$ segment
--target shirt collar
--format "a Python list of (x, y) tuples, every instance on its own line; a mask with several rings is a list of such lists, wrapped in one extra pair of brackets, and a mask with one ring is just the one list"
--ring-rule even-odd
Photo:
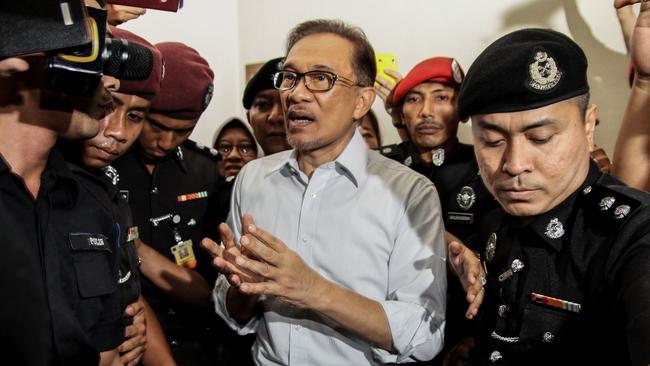
[[(355, 129), (354, 135), (348, 144), (338, 157), (335, 159), (334, 164), (358, 187), (361, 182), (366, 179), (367, 173), (366, 169), (368, 158), (368, 149), (358, 129)], [(278, 164), (272, 165), (268, 174), (286, 169), (293, 174), (299, 174), (299, 166), (297, 160), (298, 153), (297, 149), (293, 149), (280, 158)]]
[(597, 181), (602, 174), (595, 163), (590, 161), (589, 171), (586, 178), (579, 188), (557, 206), (549, 211), (536, 217), (529, 227), (541, 238), (554, 249), (559, 251), (561, 249), (567, 224), (574, 209), (576, 200), (580, 192)]

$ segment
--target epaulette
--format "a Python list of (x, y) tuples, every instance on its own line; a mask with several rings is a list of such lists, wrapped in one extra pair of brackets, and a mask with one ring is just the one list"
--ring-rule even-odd
[(215, 161), (220, 161), (220, 156), (217, 150), (213, 148), (203, 145), (200, 143), (188, 139), (183, 143), (183, 147), (184, 147), (192, 151), (194, 151), (206, 156)]
[(610, 222), (618, 228), (631, 217), (636, 210), (642, 205), (642, 201), (632, 196), (632, 189), (623, 185), (605, 185), (597, 183), (586, 187), (580, 193), (584, 199), (585, 209), (596, 213), (606, 222)]

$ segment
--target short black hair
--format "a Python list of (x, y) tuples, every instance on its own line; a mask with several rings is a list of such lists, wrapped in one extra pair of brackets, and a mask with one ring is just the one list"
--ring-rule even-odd
[(375, 83), (376, 69), (375, 54), (372, 46), (361, 28), (350, 25), (340, 20), (322, 19), (315, 19), (301, 23), (291, 30), (287, 38), (287, 42), (286, 53), (288, 54), (292, 47), (303, 38), (312, 35), (317, 34), (328, 33), (336, 35), (349, 41), (353, 44), (354, 52), (354, 56), (352, 62), (352, 67), (360, 85), (365, 86), (371, 86)]

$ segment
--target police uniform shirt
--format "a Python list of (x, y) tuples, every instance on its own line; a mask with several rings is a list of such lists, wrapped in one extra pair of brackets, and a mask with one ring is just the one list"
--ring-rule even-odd
[[(139, 262), (134, 240), (138, 237), (138, 228), (134, 225), (128, 204), (119, 193), (115, 185), (119, 179), (119, 175), (114, 168), (109, 166), (110, 178), (103, 171), (86, 169), (73, 165), (72, 170), (78, 179), (82, 181), (93, 193), (117, 223), (119, 230), (118, 236), (119, 244), (119, 255), (117, 284), (122, 295), (122, 309), (137, 300), (141, 292)], [(132, 320), (128, 318), (127, 323)]]
[(595, 164), (591, 163), (589, 174), (582, 186), (561, 204), (527, 224), (499, 210), (489, 215), (481, 229), (481, 255), (487, 266), (488, 276), (486, 295), (479, 314), (479, 334), (476, 364), (515, 365), (537, 365), (560, 364), (645, 365), (650, 362), (650, 245), (650, 199), (648, 194), (633, 189), (600, 172)]
[[(177, 149), (177, 153), (170, 154), (166, 159), (157, 162), (152, 174), (149, 173), (141, 157), (138, 145), (112, 164), (119, 173), (119, 181), (117, 185), (121, 195), (127, 200), (132, 212), (134, 222), (138, 229), (140, 239), (173, 262), (176, 262), (170, 248), (176, 245), (171, 219), (162, 220), (156, 224), (155, 220), (170, 214), (179, 214), (180, 222), (175, 226), (183, 241), (191, 240), (194, 254), (197, 260), (196, 270), (210, 283), (214, 282), (217, 272), (211, 264), (211, 258), (200, 246), (201, 241), (205, 236), (217, 239), (217, 207), (215, 191), (219, 177), (216, 164), (216, 156), (192, 141), (187, 141)], [(161, 322), (166, 322), (162, 313), (178, 312), (180, 305), (170, 299), (158, 289), (144, 276), (142, 282), (142, 292), (159, 315)]]
[(117, 246), (117, 227), (110, 214), (101, 208), (95, 196), (77, 180), (57, 150), (53, 148), (41, 178), (41, 184), (38, 197), (34, 200), (21, 179), (12, 173), (4, 160), (0, 161), (0, 185), (2, 189), (4, 202), (11, 210), (24, 234), (34, 244), (30, 254), (40, 257), (41, 269), (33, 276), (43, 276), (49, 309), (41, 330), (33, 335), (36, 341), (45, 334), (53, 341), (57, 361), (66, 364), (97, 364), (99, 352), (115, 348), (123, 341), (124, 329), (116, 276)]
[(445, 229), (463, 241), (469, 240), (471, 236), (475, 235), (478, 221), (486, 213), (497, 207), (497, 203), (482, 183), (478, 170), (472, 145), (457, 143), (453, 149), (446, 150), (440, 166), (434, 164), (428, 165), (421, 161), (418, 153), (413, 143), (408, 140), (400, 144), (379, 148), (380, 152), (391, 159), (399, 161), (426, 176), (433, 181), (439, 196), (444, 217)]

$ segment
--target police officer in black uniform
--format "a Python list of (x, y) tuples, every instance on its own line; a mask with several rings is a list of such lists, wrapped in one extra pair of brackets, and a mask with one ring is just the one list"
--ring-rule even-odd
[[(446, 57), (433, 57), (425, 60), (416, 65), (395, 87), (391, 95), (391, 106), (408, 131), (411, 139), (398, 144), (380, 148), (381, 153), (410, 167), (433, 181), (439, 194), (446, 231), (465, 242), (475, 235), (478, 221), (484, 214), (497, 206), (495, 201), (485, 188), (480, 179), (472, 145), (461, 144), (456, 136), (459, 122), (457, 111), (457, 94), (464, 77), (463, 71), (455, 59)], [(441, 364), (447, 353), (462, 339), (470, 337), (473, 333), (473, 327), (465, 318), (466, 301), (464, 292), (458, 281), (453, 280), (448, 283), (447, 319), (445, 339), (445, 347), (433, 361), (434, 365)], [(452, 357), (464, 358), (464, 355), (457, 354)], [(469, 338), (463, 342), (472, 342)]]
[(175, 358), (179, 364), (188, 365), (215, 364), (217, 344), (214, 326), (209, 318), (215, 316), (209, 312), (211, 287), (216, 277), (209, 255), (199, 248), (200, 241), (205, 237), (217, 238), (216, 201), (215, 191), (219, 177), (216, 164), (217, 152), (187, 139), (211, 99), (213, 74), (207, 62), (193, 49), (181, 43), (166, 42), (156, 45), (165, 59), (165, 76), (158, 96), (153, 100), (138, 141), (132, 150), (113, 164), (120, 176), (118, 187), (130, 204), (142, 243), (137, 250), (142, 259), (143, 293), (153, 308), (168, 338)]
[(122, 307), (128, 326), (126, 330), (127, 338), (120, 347), (121, 361), (127, 364), (142, 361), (146, 365), (163, 363), (172, 359), (170, 350), (165, 347), (167, 343), (157, 324), (157, 320), (141, 297), (139, 259), (136, 249), (135, 242), (139, 234), (138, 227), (134, 224), (129, 205), (119, 194), (117, 183), (120, 179), (118, 171), (109, 164), (127, 151), (137, 139), (142, 129), (145, 114), (152, 100), (159, 92), (162, 73), (162, 55), (154, 46), (142, 38), (126, 30), (110, 27), (111, 37), (129, 41), (131, 46), (135, 44), (146, 48), (150, 51), (152, 60), (149, 74), (142, 80), (118, 80), (105, 76), (114, 101), (112, 110), (100, 123), (99, 132), (90, 139), (71, 141), (59, 141), (58, 146), (63, 153), (67, 161), (82, 169), (73, 169), (78, 178), (94, 189), (95, 194), (104, 206), (110, 211), (119, 225), (120, 259), (118, 269), (118, 283), (122, 296)]
[[(587, 364), (620, 365), (647, 365), (650, 361), (650, 265), (650, 198), (648, 194), (628, 187), (598, 169), (589, 156), (597, 113), (596, 107), (589, 103), (589, 87), (587, 81), (587, 59), (579, 46), (563, 34), (549, 30), (525, 29), (508, 34), (487, 47), (474, 62), (460, 91), (459, 112), (461, 118), (471, 117), (477, 157), (483, 179), (501, 206), (482, 223), (479, 238), (475, 245), (485, 270), (483, 302), (478, 314), (476, 364), (510, 365)], [(450, 262), (460, 271), (463, 263), (470, 263), (470, 252), (454, 243), (450, 248)]]
[[(124, 338), (124, 326), (120, 306), (121, 298), (117, 289), (118, 227), (109, 212), (102, 210), (91, 190), (77, 179), (54, 146), (58, 132), (73, 138), (91, 137), (97, 131), (98, 121), (111, 101), (110, 96), (101, 83), (96, 85), (93, 95), (83, 97), (45, 90), (44, 85), (46, 65), (45, 57), (36, 55), (16, 60), (23, 66), (20, 71), (0, 77), (0, 133), (3, 137), (0, 141), (0, 189), (4, 215), (2, 223), (7, 233), (18, 237), (4, 237), (14, 245), (23, 245), (23, 257), (11, 258), (18, 264), (24, 262), (36, 284), (29, 280), (21, 290), (31, 292), (6, 294), (8, 304), (27, 295), (33, 298), (16, 306), (3, 316), (20, 320), (26, 313), (34, 318), (26, 322), (27, 327), (5, 328), (13, 325), (15, 321), (2, 321), (2, 335), (15, 334), (15, 340), (24, 340), (6, 353), (7, 357), (20, 364), (35, 365), (65, 364), (96, 365), (99, 361), (99, 353), (104, 351), (103, 360), (109, 362), (118, 356), (115, 349)], [(71, 12), (75, 14), (84, 5), (70, 2)], [(17, 253), (3, 246), (6, 255)]]

